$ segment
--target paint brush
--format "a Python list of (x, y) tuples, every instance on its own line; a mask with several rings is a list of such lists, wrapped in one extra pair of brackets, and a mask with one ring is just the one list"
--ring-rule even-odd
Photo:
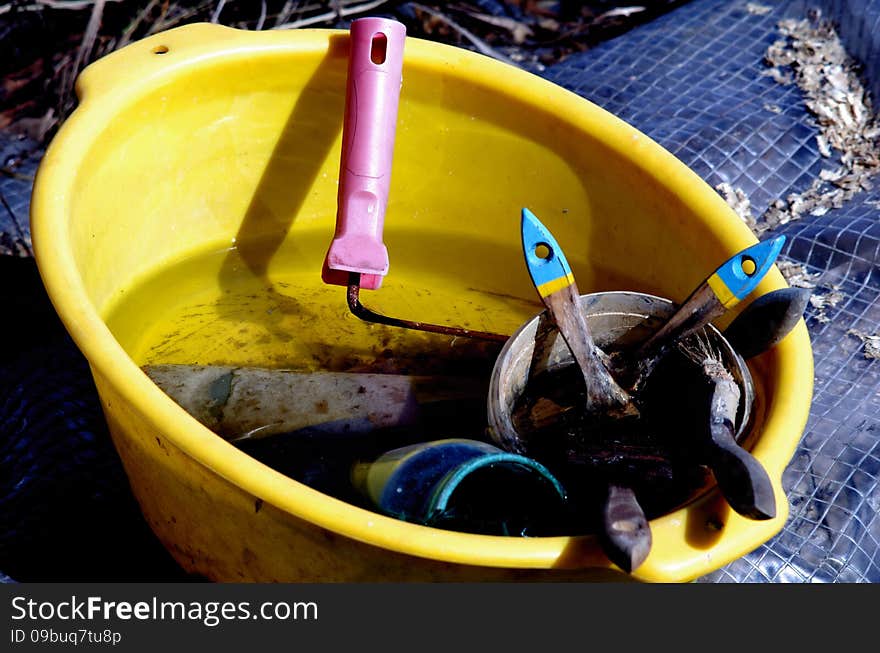
[(664, 355), (681, 340), (698, 331), (736, 305), (753, 291), (774, 264), (785, 242), (785, 236), (779, 236), (744, 249), (726, 261), (698, 286), (663, 325), (634, 351), (616, 357), (612, 362), (615, 373), (629, 391), (637, 394)]
[(580, 295), (568, 262), (557, 242), (549, 231), (529, 209), (523, 208), (521, 223), (523, 249), (529, 274), (540, 297), (582, 372), (586, 388), (586, 407), (589, 412), (604, 413), (626, 409), (632, 405), (629, 395), (617, 382), (606, 367), (602, 359), (603, 353), (595, 344), (580, 304)]
[[(617, 417), (638, 414), (627, 392), (623, 390), (605, 366), (602, 352), (595, 344), (580, 303), (580, 296), (569, 264), (561, 248), (549, 231), (530, 210), (523, 208), (521, 224), (523, 248), (528, 270), (537, 291), (581, 371), (586, 388), (585, 406), (588, 413)], [(649, 523), (632, 489), (612, 480), (607, 485), (607, 492), (600, 507), (602, 529), (600, 541), (609, 559), (626, 572), (631, 572), (643, 563), (651, 549), (652, 539)]]
[(695, 335), (678, 343), (679, 350), (698, 367), (711, 389), (708, 421), (702, 438), (700, 455), (712, 471), (723, 496), (736, 512), (750, 519), (757, 520), (773, 519), (776, 515), (776, 502), (773, 487), (768, 474), (762, 465), (753, 455), (738, 444), (735, 437), (736, 430), (735, 425), (741, 395), (740, 390), (732, 375), (725, 367), (720, 354), (705, 337)]

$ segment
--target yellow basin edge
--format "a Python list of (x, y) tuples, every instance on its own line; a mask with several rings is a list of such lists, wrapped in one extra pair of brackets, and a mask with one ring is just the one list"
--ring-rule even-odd
[[(408, 556), (389, 561), (388, 577), (395, 578), (395, 567), (405, 563), (418, 567), (423, 559), (481, 568), (571, 570), (610, 567), (592, 537), (502, 538), (444, 531), (398, 521), (338, 501), (274, 471), (236, 449), (198, 423), (149, 380), (113, 337), (83, 282), (69, 238), (71, 206), (82, 160), (123, 107), (218, 59), (256, 59), (269, 53), (301, 52), (319, 55), (329, 50), (330, 38), (345, 33), (332, 30), (257, 33), (207, 25), (191, 25), (149, 37), (90, 65), (76, 85), (82, 103), (52, 143), (37, 173), (31, 211), (35, 255), (46, 287), (60, 317), (92, 367), (117, 444), (128, 433), (149, 431), (228, 483), (209, 486), (221, 500), (234, 505), (240, 492), (262, 500), (283, 513), (359, 542)], [(632, 576), (639, 581), (683, 582), (712, 571), (756, 548), (780, 530), (788, 515), (788, 503), (781, 486), (781, 476), (797, 445), (807, 419), (812, 390), (813, 369), (809, 337), (803, 322), (781, 343), (754, 363), (775, 373), (766, 421), (752, 451), (768, 470), (778, 494), (778, 516), (760, 524), (724, 510), (715, 491), (683, 509), (651, 521), (655, 544), (647, 561)], [(405, 75), (421, 71), (447, 76), (466, 75), (471, 84), (482, 85), (523, 104), (537, 104), (573, 128), (586, 132), (649, 175), (698, 214), (729, 254), (755, 242), (754, 235), (711, 188), (659, 145), (599, 107), (536, 76), (471, 52), (408, 38)], [(694, 536), (697, 521), (711, 518), (723, 534), (717, 538)], [(274, 525), (242, 519), (241, 526), (271, 539), (279, 533)], [(786, 286), (776, 269), (762, 283), (755, 295)], [(107, 401), (111, 395), (126, 403), (125, 411)], [(191, 567), (213, 575), (196, 560)], [(133, 463), (120, 451), (128, 472)], [(154, 50), (161, 45), (169, 50), (159, 56)], [(134, 489), (143, 506), (147, 500)], [(150, 474), (148, 464), (140, 473)]]

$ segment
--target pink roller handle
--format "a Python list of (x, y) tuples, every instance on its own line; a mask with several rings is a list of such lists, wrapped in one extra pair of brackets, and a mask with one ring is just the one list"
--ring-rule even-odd
[(402, 71), (405, 26), (397, 21), (380, 18), (363, 18), (353, 21), (350, 30), (350, 50), (337, 208), (336, 230), (323, 266), (322, 279), (327, 284), (347, 285), (350, 272), (361, 273), (361, 288), (378, 289), (389, 265), (387, 250), (382, 239), (385, 213), (389, 189)]

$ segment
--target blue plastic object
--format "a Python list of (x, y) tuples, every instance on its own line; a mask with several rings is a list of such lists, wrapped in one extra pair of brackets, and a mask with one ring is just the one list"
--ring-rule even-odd
[[(569, 265), (563, 253), (562, 249), (549, 231), (529, 209), (523, 207), (522, 212), (521, 225), (523, 249), (528, 270), (538, 292), (542, 298), (570, 285), (574, 284), (574, 279)], [(542, 246), (547, 249), (543, 252), (539, 251)]]
[(784, 236), (780, 236), (761, 242), (743, 250), (726, 261), (709, 277), (708, 283), (718, 299), (726, 308), (730, 308), (750, 294), (757, 286), (775, 262), (786, 240)]
[(403, 520), (457, 530), (499, 535), (526, 535), (545, 534), (565, 509), (566, 493), (562, 485), (546, 467), (531, 458), (507, 452), (485, 442), (467, 439), (445, 439), (401, 447), (388, 452), (374, 461), (355, 464), (352, 475), (354, 483), (382, 512)]

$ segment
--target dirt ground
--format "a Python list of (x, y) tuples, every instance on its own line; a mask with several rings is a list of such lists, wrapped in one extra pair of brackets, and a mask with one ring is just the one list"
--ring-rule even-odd
[[(46, 143), (75, 106), (74, 84), (77, 74), (91, 62), (131, 42), (157, 32), (193, 22), (212, 22), (248, 30), (346, 27), (352, 20), (365, 15), (388, 15), (405, 23), (410, 35), (462, 46), (536, 71), (623, 32), (681, 4), (683, 0), (647, 0), (628, 2), (601, 0), (578, 2), (571, 0), (476, 0), (457, 2), (416, 2), (368, 0), (264, 0), (247, 2), (230, 0), (151, 0), (145, 3), (128, 0), (17, 0), (0, 2), (0, 131), (24, 135), (40, 143)], [(6, 175), (10, 173), (5, 161), (0, 163)]]

